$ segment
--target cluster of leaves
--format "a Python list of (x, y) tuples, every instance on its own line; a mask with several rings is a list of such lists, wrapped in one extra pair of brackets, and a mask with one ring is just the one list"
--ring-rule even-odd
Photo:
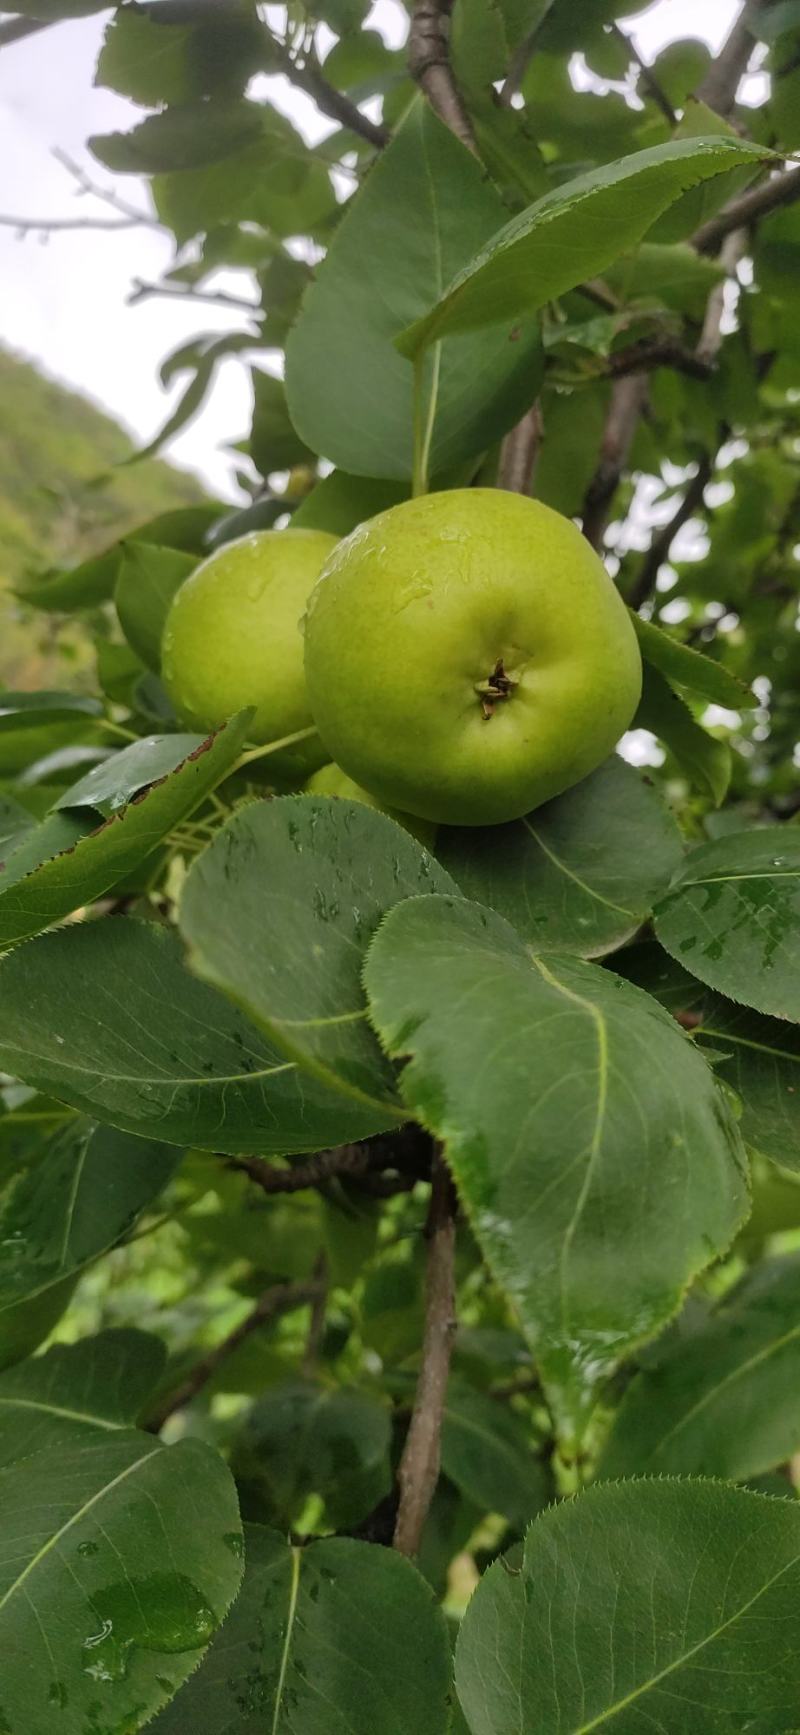
[[(450, 58), (477, 155), (442, 123), (352, 0), (290, 14), (280, 35), (248, 5), (148, 0), (113, 13), (97, 77), (151, 111), (132, 132), (92, 141), (108, 168), (151, 175), (155, 208), (180, 248), (166, 288), (200, 294), (221, 265), (246, 271), (261, 295), (255, 320), (228, 340), (202, 338), (164, 365), (192, 379), (172, 428), (200, 402), (224, 346), (286, 350), (285, 376), (259, 371), (250, 452), (266, 486), (245, 513), (198, 505), (160, 516), (83, 564), (43, 574), (25, 594), (53, 617), (99, 618), (98, 697), (9, 692), (0, 707), (0, 1158), (0, 1614), (2, 1735), (120, 1735), (138, 1729), (373, 1735), (532, 1735), (603, 1728), (790, 1735), (800, 1721), (799, 1517), (787, 1468), (800, 1443), (800, 1255), (774, 1235), (800, 1227), (800, 990), (796, 962), (800, 833), (792, 822), (797, 670), (791, 203), (763, 218), (745, 244), (753, 275), (727, 336), (721, 324), (726, 202), (761, 186), (792, 139), (798, 8), (781, 0), (758, 14), (773, 79), (768, 103), (730, 115), (697, 43), (675, 44), (644, 72), (615, 21), (623, 5), (455, 0)], [(493, 831), (440, 829), (432, 852), (375, 809), (286, 789), (240, 713), (208, 739), (182, 732), (159, 678), (161, 629), (171, 598), (201, 557), (253, 524), (311, 524), (341, 534), (419, 485), (495, 479), (501, 442), (537, 397), (544, 431), (533, 492), (598, 529), (634, 613), (647, 675), (639, 722), (663, 747), (658, 784), (618, 757), (535, 814)], [(435, 1186), (444, 1161), (457, 1193), (453, 1366), (427, 1464), (407, 1459), (440, 1303)], [(261, 93), (259, 74), (285, 71), (336, 124), (313, 149)], [(409, 1477), (434, 1469), (416, 1566), (388, 1544)], [(642, 551), (641, 477), (655, 478), (671, 521)], [(95, 0), (35, 0), (19, 23), (103, 10)], [(707, 539), (671, 567), (672, 531), (695, 515)], [(641, 410), (615, 460), (612, 436), (632, 384)], [(593, 75), (582, 91), (568, 75), (575, 52)], [(710, 705), (735, 722), (707, 728)]]

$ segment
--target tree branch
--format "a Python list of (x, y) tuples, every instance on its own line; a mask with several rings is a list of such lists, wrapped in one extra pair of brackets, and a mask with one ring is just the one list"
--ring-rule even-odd
[(756, 42), (756, 37), (751, 28), (752, 18), (769, 0), (748, 0), (727, 39), (709, 67), (705, 77), (695, 93), (696, 100), (703, 103), (723, 118), (728, 118), (734, 106), (740, 82), (745, 73)]
[(690, 239), (690, 243), (698, 252), (714, 254), (726, 235), (740, 228), (745, 228), (775, 210), (792, 204), (800, 200), (800, 169), (778, 173), (742, 195), (700, 227)]
[(9, 46), (18, 41), (49, 27), (56, 19), (37, 20), (17, 17), (0, 24), (0, 47)]
[(133, 306), (154, 297), (187, 300), (246, 311), (260, 319), (265, 315), (261, 303), (223, 291), (206, 291), (189, 286), (152, 283), (136, 277), (132, 279), (133, 287), (126, 299), (128, 305)]
[(419, 1551), (424, 1525), (438, 1479), (440, 1464), (440, 1440), (455, 1325), (455, 1198), (451, 1177), (439, 1150), (433, 1158), (431, 1199), (425, 1231), (428, 1245), (426, 1280), (426, 1308), (421, 1365), (410, 1423), (398, 1471), (400, 1497), (393, 1546), (405, 1555), (414, 1557)]
[(293, 84), (310, 96), (320, 111), (344, 127), (362, 137), (377, 149), (387, 146), (391, 136), (389, 129), (370, 120), (351, 100), (328, 81), (316, 60), (310, 55), (301, 66), (294, 58), (286, 45), (273, 35), (274, 52), (281, 69)]
[(612, 500), (626, 463), (639, 418), (647, 398), (647, 376), (639, 371), (615, 381), (602, 438), (599, 463), (586, 493), (582, 516), (583, 534), (594, 548), (600, 549)]
[(28, 233), (39, 233), (43, 234), (62, 231), (91, 230), (117, 230), (134, 228), (148, 221), (144, 218), (94, 218), (40, 219), (17, 216), (10, 214), (0, 214), (0, 226), (13, 228), (22, 236)]
[(525, 495), (530, 494), (536, 465), (544, 432), (542, 414), (538, 400), (504, 439), (501, 446), (496, 484), (499, 488)]
[(611, 34), (624, 45), (632, 60), (638, 68), (640, 76), (638, 81), (651, 97), (671, 127), (677, 124), (677, 116), (672, 104), (653, 73), (652, 69), (640, 54), (634, 42), (616, 23), (612, 22), (610, 29)]
[(696, 474), (690, 480), (685, 493), (671, 518), (655, 534), (646, 553), (627, 598), (630, 607), (637, 610), (648, 600), (655, 587), (659, 569), (668, 559), (673, 542), (679, 531), (702, 504), (705, 489), (713, 472), (712, 460), (705, 453), (699, 462)]
[(687, 348), (676, 337), (642, 338), (624, 349), (616, 351), (608, 357), (605, 372), (607, 377), (618, 378), (667, 366), (692, 378), (703, 380), (707, 379), (711, 371), (710, 359), (706, 360), (698, 353)]
[(723, 340), (722, 321), (725, 309), (725, 293), (728, 280), (735, 277), (738, 264), (747, 249), (747, 230), (737, 229), (730, 232), (723, 244), (718, 258), (725, 274), (710, 292), (706, 306), (701, 333), (696, 348), (697, 359), (711, 366), (716, 360)]
[(320, 1282), (276, 1284), (264, 1292), (251, 1311), (227, 1337), (199, 1360), (188, 1376), (156, 1409), (145, 1424), (147, 1432), (158, 1433), (172, 1415), (189, 1404), (208, 1384), (220, 1366), (253, 1332), (282, 1314), (314, 1301), (320, 1289)]
[(420, 86), (437, 115), (471, 152), (477, 156), (477, 147), (471, 122), (452, 73), (448, 50), (451, 0), (417, 0), (412, 15), (408, 41), (408, 65), (413, 78)]
[[(352, 1143), (324, 1150), (314, 1155), (305, 1162), (281, 1169), (255, 1156), (228, 1157), (224, 1159), (227, 1167), (247, 1174), (262, 1191), (269, 1195), (288, 1194), (320, 1186), (333, 1179), (348, 1178), (365, 1182), (383, 1180), (385, 1171), (394, 1170), (410, 1188), (418, 1181), (430, 1178), (429, 1142), (420, 1138), (419, 1129), (413, 1128), (408, 1132), (386, 1135), (364, 1143)], [(392, 1191), (399, 1190), (393, 1183)]]

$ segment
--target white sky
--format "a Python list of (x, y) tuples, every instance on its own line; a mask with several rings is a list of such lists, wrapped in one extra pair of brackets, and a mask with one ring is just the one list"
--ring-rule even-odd
[[(155, 279), (171, 260), (169, 237), (144, 229), (56, 234), (44, 246), (35, 235), (19, 242), (12, 230), (0, 229), (0, 339), (110, 410), (141, 443), (150, 438), (165, 418), (178, 389), (166, 395), (158, 381), (158, 364), (168, 350), (200, 331), (238, 329), (242, 317), (226, 309), (153, 299), (132, 308), (125, 305), (132, 278)], [(77, 203), (73, 181), (51, 155), (57, 146), (85, 165), (93, 180), (115, 186), (131, 202), (147, 207), (143, 185), (133, 176), (111, 177), (83, 148), (88, 134), (130, 127), (143, 112), (111, 92), (95, 89), (91, 79), (107, 15), (64, 23), (0, 51), (0, 210), (14, 215), (52, 218), (104, 212), (104, 206), (87, 199)], [(240, 364), (231, 360), (220, 367), (216, 388), (205, 410), (167, 449), (170, 459), (197, 472), (224, 498), (238, 497), (225, 444), (242, 437), (249, 425), (250, 385)], [(716, 50), (741, 7), (740, 0), (660, 0), (624, 24), (644, 56), (650, 60), (665, 42), (686, 35), (700, 36)], [(278, 101), (309, 134), (320, 137), (331, 125), (319, 122), (310, 102), (278, 80), (268, 80)], [(397, 39), (398, 0), (377, 0), (369, 21)], [(217, 284), (246, 294), (248, 280), (241, 273), (217, 276)]]

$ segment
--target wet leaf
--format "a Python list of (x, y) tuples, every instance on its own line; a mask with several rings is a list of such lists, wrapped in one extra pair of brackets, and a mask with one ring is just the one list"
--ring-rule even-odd
[(166, 1348), (159, 1338), (134, 1329), (110, 1329), (69, 1346), (59, 1345), (0, 1374), (0, 1468), (40, 1450), (56, 1454), (99, 1431), (109, 1432), (136, 1424), (143, 1406), (158, 1383), (166, 1361)]

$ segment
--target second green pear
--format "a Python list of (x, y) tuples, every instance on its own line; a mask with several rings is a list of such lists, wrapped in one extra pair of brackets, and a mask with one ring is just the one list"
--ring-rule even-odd
[[(267, 743), (312, 726), (313, 721), (305, 689), (301, 621), (310, 591), (338, 539), (321, 530), (291, 529), (255, 531), (223, 546), (199, 566), (179, 588), (167, 616), (162, 641), (162, 677), (179, 716), (199, 728), (212, 729), (248, 705), (256, 707), (249, 737), (256, 743)], [(306, 772), (329, 758), (316, 736), (276, 757), (276, 764)]]

